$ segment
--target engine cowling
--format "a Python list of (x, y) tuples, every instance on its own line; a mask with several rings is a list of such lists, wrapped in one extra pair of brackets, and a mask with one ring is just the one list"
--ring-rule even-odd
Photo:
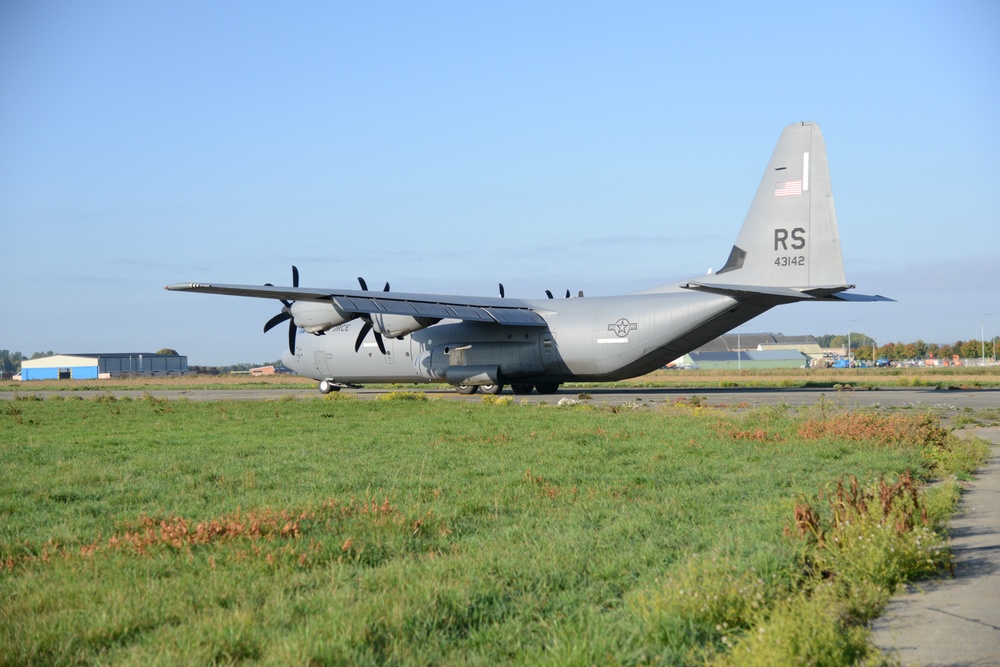
[(370, 318), (373, 329), (377, 332), (387, 337), (397, 338), (431, 326), (441, 320), (433, 318), (388, 314), (372, 314)]
[(308, 301), (297, 301), (292, 303), (290, 309), (295, 325), (302, 328), (309, 333), (318, 334), (350, 321), (353, 317), (337, 308), (334, 304)]

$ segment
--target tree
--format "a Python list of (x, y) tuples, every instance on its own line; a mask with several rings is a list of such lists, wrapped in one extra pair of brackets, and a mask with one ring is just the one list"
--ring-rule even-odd
[(978, 340), (969, 340), (956, 345), (959, 349), (958, 354), (963, 358), (980, 358), (983, 353), (983, 343)]
[(874, 342), (872, 338), (860, 332), (850, 332), (850, 344), (853, 350), (861, 350), (865, 348), (871, 348)]
[(164, 348), (159, 350), (156, 354), (177, 356), (180, 356), (177, 351), (171, 348)]
[(17, 372), (24, 357), (21, 352), (11, 352), (5, 349), (0, 351), (0, 372), (4, 375), (12, 375)]

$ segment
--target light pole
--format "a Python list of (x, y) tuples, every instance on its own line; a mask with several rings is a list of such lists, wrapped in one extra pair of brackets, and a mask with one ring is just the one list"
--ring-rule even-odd
[(738, 370), (740, 371), (742, 370), (741, 361), (741, 343), (740, 339), (741, 335), (740, 332), (737, 332), (738, 341), (737, 345), (738, 361)]
[(985, 367), (985, 329), (984, 322), (986, 316), (992, 316), (996, 313), (985, 313), (981, 315), (981, 365)]

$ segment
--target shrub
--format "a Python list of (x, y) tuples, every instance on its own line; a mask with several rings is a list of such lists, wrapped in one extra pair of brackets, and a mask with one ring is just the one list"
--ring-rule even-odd
[(421, 392), (397, 391), (393, 391), (378, 396), (377, 400), (390, 401), (424, 401), (428, 400), (427, 395)]
[(490, 405), (507, 406), (513, 403), (513, 396), (503, 396), (488, 394), (482, 395), (482, 403), (486, 405)]
[(882, 478), (863, 488), (853, 476), (848, 483), (837, 480), (835, 491), (828, 496), (825, 516), (815, 509), (809, 501), (802, 500), (795, 506), (795, 526), (785, 531), (802, 539), (806, 547), (802, 555), (805, 571), (813, 579), (835, 582), (849, 614), (864, 620), (876, 615), (901, 583), (931, 574), (951, 564), (944, 537), (936, 532), (916, 484), (908, 472), (891, 483)]
[(863, 626), (842, 624), (838, 618), (840, 605), (832, 585), (822, 584), (815, 589), (805, 591), (779, 602), (761, 622), (744, 635), (731, 653), (722, 657), (713, 664), (720, 665), (737, 665), (741, 667), (770, 667), (774, 665), (807, 665), (836, 667), (879, 662), (881, 657), (878, 651), (868, 643), (868, 630)]
[(643, 622), (644, 632), (653, 644), (710, 643), (722, 649), (732, 644), (735, 637), (753, 626), (758, 613), (773, 601), (774, 586), (750, 571), (740, 571), (724, 558), (695, 557), (683, 565), (674, 569), (675, 574), (660, 581), (655, 589), (635, 593), (628, 598), (628, 605)]

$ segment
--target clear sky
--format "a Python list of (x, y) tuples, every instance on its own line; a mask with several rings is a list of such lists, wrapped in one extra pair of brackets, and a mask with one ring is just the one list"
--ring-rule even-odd
[(807, 334), (863, 332), (879, 340), (950, 342), (1000, 333), (1000, 201), (1000, 4), (994, 0), (941, 2), (742, 3), (588, 2), (70, 2), (12, 0), (0, 4), (0, 348), (23, 352), (146, 352), (173, 347), (197, 365), (277, 360), (285, 346), (284, 330), (260, 331), (281, 305), (272, 301), (165, 292), (169, 282), (288, 283), (293, 262), (308, 287), (355, 287), (357, 276), (404, 291), (493, 295), (502, 281), (508, 296), (542, 297), (545, 289), (609, 296), (695, 276), (724, 264), (781, 128), (798, 120), (817, 121), (826, 138), (848, 279), (862, 292), (893, 296), (899, 303), (790, 305), (775, 309), (739, 330)]

